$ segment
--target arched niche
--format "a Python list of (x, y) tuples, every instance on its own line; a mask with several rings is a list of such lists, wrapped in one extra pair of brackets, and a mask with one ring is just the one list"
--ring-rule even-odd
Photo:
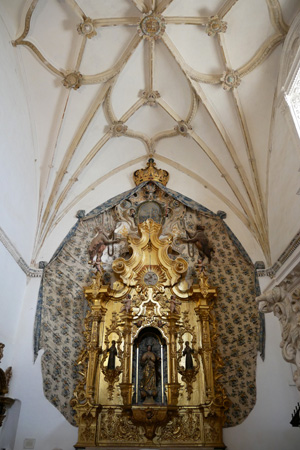
[(159, 329), (155, 327), (144, 327), (135, 339), (133, 345), (132, 381), (134, 389), (132, 404), (142, 404), (147, 402), (142, 388), (145, 365), (143, 361), (143, 356), (147, 352), (148, 346), (151, 346), (151, 350), (157, 358), (155, 362), (155, 371), (157, 394), (154, 399), (154, 402), (158, 404), (166, 404), (167, 402), (165, 390), (165, 387), (168, 381), (167, 378), (168, 369), (167, 364), (167, 348), (166, 341)]

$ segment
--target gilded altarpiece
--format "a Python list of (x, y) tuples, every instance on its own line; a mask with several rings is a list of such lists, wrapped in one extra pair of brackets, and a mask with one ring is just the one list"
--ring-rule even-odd
[(174, 447), (212, 447), (223, 448), (222, 433), (225, 411), (228, 405), (226, 394), (219, 381), (222, 362), (217, 347), (217, 331), (214, 309), (217, 299), (217, 289), (210, 286), (201, 260), (196, 266), (196, 284), (186, 283), (188, 264), (184, 258), (171, 254), (173, 235), (162, 235), (162, 226), (150, 218), (138, 225), (138, 235), (128, 235), (126, 239), (130, 250), (128, 258), (117, 257), (112, 264), (115, 282), (106, 285), (101, 261), (92, 284), (83, 290), (90, 307), (85, 319), (84, 346), (78, 359), (81, 378), (75, 390), (72, 405), (76, 412), (79, 434), (76, 448), (95, 447), (145, 447), (149, 448)]
[[(82, 210), (77, 212), (77, 221), (44, 268), (36, 314), (34, 340), (35, 357), (42, 348), (41, 363), (45, 396), (72, 425), (80, 425), (78, 447), (109, 446), (151, 447), (186, 446), (221, 446), (220, 429), (215, 423), (221, 423), (225, 411), (225, 427), (239, 425), (248, 415), (256, 401), (255, 376), (257, 352), (264, 334), (255, 298), (258, 294), (254, 266), (246, 252), (224, 221), (226, 214), (222, 211), (214, 213), (191, 199), (166, 187), (168, 176), (166, 171), (157, 169), (151, 158), (145, 168), (134, 173), (135, 188), (106, 201), (87, 214)], [(225, 402), (219, 382), (230, 400)]]

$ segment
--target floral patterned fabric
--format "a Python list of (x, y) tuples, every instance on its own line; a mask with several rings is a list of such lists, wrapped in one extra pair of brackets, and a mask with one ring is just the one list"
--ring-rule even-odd
[[(150, 198), (161, 205), (162, 210), (166, 211), (163, 228), (165, 235), (171, 232), (178, 237), (194, 234), (197, 224), (205, 225), (205, 232), (215, 251), (211, 264), (207, 264), (206, 269), (210, 284), (218, 287), (218, 299), (215, 309), (218, 326), (218, 346), (224, 362), (222, 383), (232, 404), (227, 414), (227, 426), (237, 425), (245, 419), (255, 404), (256, 398), (255, 376), (257, 352), (259, 348), (261, 324), (255, 300), (258, 293), (254, 266), (242, 246), (220, 217), (188, 198), (166, 188), (158, 183), (153, 183), (156, 187)], [(45, 396), (67, 419), (70, 423), (75, 424), (70, 403), (78, 378), (75, 362), (83, 345), (82, 330), (87, 307), (83, 294), (83, 287), (91, 283), (91, 278), (94, 272), (88, 262), (88, 247), (95, 234), (95, 230), (100, 228), (108, 234), (117, 227), (121, 227), (123, 218), (126, 226), (135, 227), (133, 220), (128, 218), (127, 210), (137, 210), (139, 203), (149, 199), (149, 195), (146, 191), (147, 183), (143, 184), (110, 200), (92, 211), (87, 216), (81, 217), (64, 240), (44, 270), (37, 307), (35, 329), (35, 354), (43, 348), (42, 369)], [(195, 275), (194, 265), (198, 257), (196, 250), (178, 239), (174, 239), (173, 249), (182, 255), (189, 263), (188, 279), (191, 284)], [(109, 256), (106, 252), (103, 256), (107, 273), (111, 272), (111, 264), (114, 259), (127, 250), (117, 244), (114, 255)]]

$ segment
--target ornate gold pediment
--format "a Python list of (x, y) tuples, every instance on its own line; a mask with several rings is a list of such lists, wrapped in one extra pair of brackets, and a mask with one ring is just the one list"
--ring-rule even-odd
[(119, 275), (125, 285), (130, 286), (139, 286), (140, 288), (151, 287), (156, 290), (163, 286), (175, 286), (186, 272), (188, 268), (188, 264), (185, 259), (178, 257), (174, 260), (169, 256), (168, 252), (171, 246), (173, 238), (172, 236), (160, 237), (162, 230), (162, 226), (150, 219), (139, 225), (140, 237), (128, 236), (128, 244), (133, 252), (131, 256), (127, 261), (123, 258), (118, 258), (113, 262), (112, 267), (115, 273)]

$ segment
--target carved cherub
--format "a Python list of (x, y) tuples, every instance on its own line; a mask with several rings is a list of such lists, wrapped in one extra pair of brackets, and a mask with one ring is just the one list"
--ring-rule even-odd
[(128, 293), (126, 297), (123, 301), (123, 305), (121, 309), (120, 308), (120, 313), (124, 311), (127, 313), (129, 313), (131, 309), (132, 301), (130, 293), (129, 295)]
[(189, 235), (189, 238), (181, 238), (179, 239), (183, 242), (190, 243), (194, 243), (197, 249), (198, 249), (199, 255), (202, 260), (206, 257), (208, 258), (208, 262), (210, 263), (212, 255), (213, 252), (214, 254), (214, 250), (213, 248), (210, 244), (208, 239), (205, 233), (204, 232), (205, 227), (201, 225), (197, 225), (196, 227), (196, 231), (193, 237), (192, 238), (187, 230), (187, 234)]
[(178, 306), (182, 303), (179, 301), (177, 301), (174, 295), (171, 295), (170, 299), (171, 300), (166, 302), (170, 303), (170, 312), (172, 313), (176, 313), (178, 314), (179, 312), (177, 306), (178, 304)]

